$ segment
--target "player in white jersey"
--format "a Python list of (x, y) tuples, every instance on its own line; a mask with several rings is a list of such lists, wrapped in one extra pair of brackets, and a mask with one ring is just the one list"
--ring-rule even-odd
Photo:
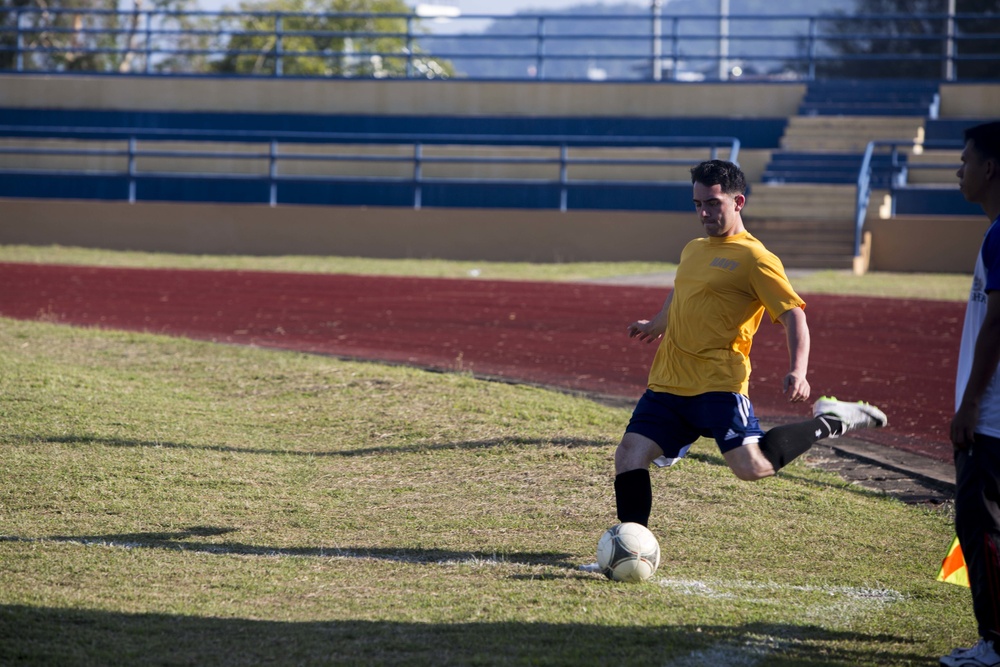
[(956, 408), (949, 435), (955, 448), (956, 482), (955, 526), (967, 566), (980, 640), (969, 649), (957, 649), (939, 661), (948, 667), (1000, 666), (1000, 503), (1000, 375), (997, 371), (1000, 364), (1000, 207), (1000, 121), (970, 127), (964, 132), (965, 145), (957, 175), (961, 192), (967, 200), (980, 205), (992, 223), (985, 236), (977, 259), (963, 328), (956, 381)]

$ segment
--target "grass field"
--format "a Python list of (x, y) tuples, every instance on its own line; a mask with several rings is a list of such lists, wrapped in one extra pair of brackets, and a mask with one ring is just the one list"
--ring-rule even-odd
[[(660, 540), (665, 558), (653, 582), (620, 585), (576, 568), (592, 559), (599, 534), (614, 522), (611, 455), (629, 411), (533, 387), (484, 382), (468, 376), (159, 337), (0, 319), (0, 446), (0, 665), (606, 665), (934, 665), (939, 655), (976, 639), (967, 590), (933, 581), (953, 531), (947, 517), (848, 485), (836, 476), (795, 463), (777, 478), (754, 484), (738, 482), (704, 441), (686, 461), (653, 475), (655, 502), (651, 528)], [(3, 248), (0, 261), (29, 261), (19, 249)]]
[[(0, 261), (94, 265), (115, 267), (256, 270), (457, 278), (469, 278), (501, 280), (578, 281), (605, 279), (628, 276), (672, 274), (677, 265), (668, 263), (632, 262), (603, 263), (599, 262), (538, 264), (407, 259), (379, 259), (348, 257), (298, 256), (253, 257), (249, 256), (199, 256), (162, 253), (120, 252), (79, 248), (0, 245)], [(854, 276), (851, 272), (835, 270), (792, 272), (792, 282), (802, 294), (815, 293), (852, 294), (870, 296), (963, 301), (967, 299), (971, 281), (971, 266), (969, 274), (896, 274), (871, 272), (863, 276)]]

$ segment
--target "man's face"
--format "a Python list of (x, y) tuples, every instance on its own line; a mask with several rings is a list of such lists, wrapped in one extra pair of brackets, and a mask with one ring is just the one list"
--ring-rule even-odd
[(707, 235), (715, 237), (727, 237), (740, 233), (744, 230), (739, 213), (745, 203), (745, 198), (744, 194), (731, 195), (724, 193), (721, 185), (708, 186), (695, 182), (693, 188), (693, 199), (697, 213)]
[(961, 165), (956, 174), (959, 180), (959, 188), (966, 200), (972, 203), (981, 203), (989, 191), (989, 178), (993, 170), (997, 168), (995, 161), (986, 159), (975, 147), (970, 140), (966, 145), (961, 155)]

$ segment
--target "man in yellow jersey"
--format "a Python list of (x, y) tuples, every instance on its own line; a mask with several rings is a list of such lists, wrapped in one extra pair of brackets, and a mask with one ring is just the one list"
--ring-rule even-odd
[(882, 410), (865, 403), (848, 403), (824, 396), (815, 403), (813, 420), (775, 427), (766, 433), (760, 428), (748, 396), (750, 365), (748, 357), (753, 337), (765, 313), (785, 328), (791, 365), (782, 385), (789, 402), (806, 402), (811, 394), (807, 374), (810, 341), (803, 301), (791, 287), (780, 260), (746, 230), (740, 213), (747, 201), (745, 176), (737, 164), (713, 159), (691, 169), (694, 206), (707, 237), (692, 240), (682, 251), (673, 289), (660, 312), (650, 320), (638, 320), (628, 327), (630, 337), (647, 342), (660, 341), (649, 375), (648, 388), (639, 401), (615, 454), (615, 491), (618, 519), (647, 525), (652, 504), (649, 467), (652, 462), (663, 468), (684, 457), (693, 442), (702, 436), (714, 438), (728, 466), (741, 480), (756, 480), (771, 476), (818, 440), (841, 435), (852, 429), (884, 426), (888, 421)]

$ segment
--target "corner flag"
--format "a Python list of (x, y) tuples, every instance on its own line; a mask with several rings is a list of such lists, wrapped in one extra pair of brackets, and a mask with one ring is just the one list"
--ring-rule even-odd
[(970, 586), (965, 560), (957, 535), (952, 541), (943, 562), (940, 570), (936, 580), (966, 587)]

